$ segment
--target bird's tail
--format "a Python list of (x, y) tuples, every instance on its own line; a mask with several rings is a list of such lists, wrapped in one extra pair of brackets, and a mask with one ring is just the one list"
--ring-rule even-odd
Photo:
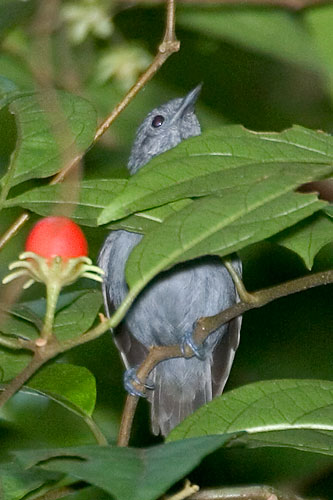
[(159, 434), (166, 435), (179, 423), (199, 407), (212, 399), (211, 365), (211, 361), (208, 356), (207, 360), (202, 361), (194, 357), (189, 359), (181, 358), (175, 358), (164, 361), (156, 366), (152, 374), (155, 388), (149, 397), (151, 404), (151, 412), (152, 430), (155, 435)]

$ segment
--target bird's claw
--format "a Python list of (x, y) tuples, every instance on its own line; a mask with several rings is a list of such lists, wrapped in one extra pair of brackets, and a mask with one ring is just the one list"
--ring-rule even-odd
[(146, 398), (147, 397), (145, 393), (134, 386), (133, 383), (135, 383), (148, 389), (152, 391), (155, 387), (154, 384), (151, 380), (147, 379), (144, 384), (138, 377), (137, 374), (137, 367), (133, 367), (126, 370), (124, 374), (124, 385), (125, 389), (130, 395), (140, 397)]
[(184, 356), (184, 357), (188, 357), (186, 354), (186, 347), (190, 347), (191, 351), (192, 350), (194, 355), (200, 360), (204, 360), (206, 357), (206, 353), (203, 345), (197, 345), (194, 340), (192, 334), (192, 332), (187, 332), (184, 336), (181, 343), (180, 347), (181, 351)]

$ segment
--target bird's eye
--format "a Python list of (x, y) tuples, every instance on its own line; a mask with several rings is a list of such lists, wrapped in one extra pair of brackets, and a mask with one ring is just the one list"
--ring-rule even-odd
[(152, 121), (152, 125), (154, 128), (158, 128), (162, 125), (164, 121), (164, 117), (162, 115), (158, 115), (154, 117)]

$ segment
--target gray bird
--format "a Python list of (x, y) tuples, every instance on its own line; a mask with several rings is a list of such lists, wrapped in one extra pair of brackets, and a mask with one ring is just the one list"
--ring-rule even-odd
[[(132, 393), (136, 393), (131, 383), (135, 378), (135, 367), (144, 360), (151, 345), (191, 345), (196, 355), (191, 358), (177, 358), (164, 361), (157, 365), (151, 374), (153, 389), (147, 391), (151, 407), (152, 432), (166, 435), (187, 416), (217, 395), (221, 394), (228, 377), (239, 341), (241, 318), (237, 318), (212, 333), (200, 348), (196, 348), (191, 339), (195, 323), (199, 317), (213, 315), (231, 306), (239, 299), (230, 275), (218, 257), (207, 256), (174, 266), (171, 270), (159, 274), (136, 299), (115, 336), (115, 341), (127, 369), (125, 376), (125, 388)], [(183, 140), (201, 134), (200, 125), (194, 111), (194, 106), (201, 89), (199, 85), (183, 98), (174, 99), (150, 112), (138, 129), (128, 164), (129, 171), (132, 175), (154, 157), (174, 147)], [(103, 245), (99, 257), (99, 265), (105, 272), (103, 291), (106, 310), (109, 315), (119, 306), (127, 294), (128, 289), (125, 279), (125, 264), (132, 250), (142, 239), (142, 235), (122, 230), (110, 232)], [(236, 270), (241, 274), (241, 262), (237, 258), (232, 262)]]

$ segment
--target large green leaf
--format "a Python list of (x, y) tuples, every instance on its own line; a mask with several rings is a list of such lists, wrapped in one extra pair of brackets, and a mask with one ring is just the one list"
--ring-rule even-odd
[(15, 116), (18, 132), (17, 146), (12, 158), (9, 172), (2, 180), (2, 184), (13, 186), (31, 178), (50, 176), (63, 168), (65, 163), (74, 158), (78, 152), (82, 152), (89, 147), (94, 137), (96, 126), (96, 114), (91, 104), (84, 99), (64, 92), (29, 95), (17, 98), (10, 105), (10, 110)]
[(305, 195), (297, 193), (289, 193), (282, 195), (285, 188), (281, 189), (279, 197), (275, 184), (271, 192), (275, 194), (270, 199), (270, 184), (263, 181), (252, 192), (240, 187), (222, 197), (207, 197), (200, 199), (169, 218), (161, 225), (147, 234), (132, 252), (127, 263), (126, 272), (126, 277), (133, 295), (137, 294), (155, 275), (179, 262), (184, 261), (208, 254), (224, 256), (253, 243), (264, 239), (310, 215), (324, 205), (315, 195)]
[(285, 230), (274, 238), (273, 241), (297, 253), (303, 260), (306, 266), (310, 269), (312, 268), (315, 256), (325, 245), (333, 241), (333, 220), (322, 212), (320, 212), (315, 214), (311, 217), (301, 222), (295, 227)]
[[(258, 133), (249, 131), (239, 126), (228, 126), (206, 132), (200, 136), (186, 140), (175, 148), (155, 158), (129, 179), (128, 183), (122, 193), (110, 202), (109, 206), (104, 209), (98, 219), (101, 224), (121, 218), (133, 213), (185, 198), (207, 195), (225, 188), (254, 183), (267, 175), (274, 175), (274, 167), (277, 175), (288, 175), (299, 166), (299, 171), (313, 164), (331, 164), (333, 160), (333, 141), (331, 136), (299, 127), (294, 127), (281, 133)], [(314, 170), (312, 175), (322, 175)]]
[(211, 436), (174, 443), (160, 445), (144, 449), (126, 448), (106, 446), (88, 446), (73, 448), (66, 448), (51, 450), (35, 450), (14, 452), (26, 469), (47, 459), (48, 461), (42, 468), (59, 472), (63, 472), (71, 476), (88, 482), (103, 489), (119, 500), (153, 500), (157, 498), (176, 482), (182, 478), (196, 466), (208, 454), (231, 441), (230, 435), (223, 436)]
[(173, 430), (168, 437), (169, 441), (205, 435), (243, 431), (247, 433), (242, 436), (241, 440), (249, 446), (288, 446), (302, 450), (333, 455), (333, 382), (316, 380), (283, 380), (278, 380), (257, 382), (226, 393), (200, 408), (186, 419)]
[(182, 9), (177, 16), (177, 23), (191, 30), (199, 31), (205, 35), (234, 43), (252, 51), (258, 52), (290, 62), (305, 65), (315, 70), (322, 69), (318, 60), (318, 56), (307, 28), (304, 24), (302, 16), (282, 10), (264, 8), (228, 7), (220, 8)]
[[(98, 217), (102, 209), (106, 207), (114, 197), (122, 191), (126, 185), (127, 179), (93, 179), (95, 180), (81, 181), (78, 193), (67, 193), (65, 198), (63, 194), (63, 187), (60, 185), (51, 185), (45, 186), (28, 191), (14, 198), (8, 199), (5, 206), (20, 206), (43, 216), (62, 211), (70, 210), (71, 218), (75, 220), (81, 225), (96, 226)], [(71, 200), (71, 194), (73, 194), (73, 198)]]
[(85, 367), (62, 363), (54, 363), (45, 367), (32, 377), (26, 387), (33, 389), (39, 394), (47, 396), (80, 416), (86, 416), (90, 417), (93, 413), (96, 401), (96, 382), (92, 373)]

